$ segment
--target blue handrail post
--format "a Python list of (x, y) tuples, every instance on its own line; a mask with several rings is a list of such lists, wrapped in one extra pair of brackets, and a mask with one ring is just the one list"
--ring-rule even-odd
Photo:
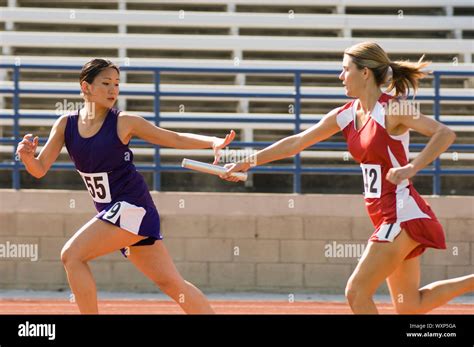
[(18, 190), (20, 189), (20, 165), (19, 161), (16, 156), (16, 148), (15, 144), (19, 142), (20, 135), (19, 122), (20, 113), (19, 115), (20, 104), (19, 89), (20, 67), (17, 63), (13, 68), (13, 82), (14, 86), (13, 95), (13, 134), (15, 142), (13, 146), (13, 160), (14, 166), (12, 174), (12, 179), (13, 189)]
[[(295, 105), (294, 109), (295, 117), (295, 121), (294, 130), (295, 134), (300, 133), (301, 119), (301, 72), (296, 72), (294, 77), (295, 87)], [(300, 154), (297, 154), (294, 160), (295, 168), (293, 184), (294, 188), (293, 189), (294, 193), (301, 194), (301, 158)]]
[[(154, 171), (153, 188), (156, 192), (161, 190), (161, 166), (160, 149), (160, 145), (154, 145), (155, 150), (154, 157)], [(154, 103), (155, 125), (158, 126), (160, 125), (160, 71), (155, 69), (154, 74), (155, 92), (154, 99)]]
[[(434, 100), (434, 117), (436, 121), (440, 121), (440, 74), (434, 71), (434, 91), (435, 95)], [(440, 175), (441, 167), (441, 161), (439, 157), (435, 159), (434, 163), (433, 186), (433, 195), (441, 195), (441, 179)]]

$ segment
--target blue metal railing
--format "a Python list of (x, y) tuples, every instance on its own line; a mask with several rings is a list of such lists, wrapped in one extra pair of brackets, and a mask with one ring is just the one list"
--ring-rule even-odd
[[(154, 73), (154, 91), (122, 91), (121, 95), (140, 96), (154, 96), (154, 117), (144, 117), (152, 121), (158, 126), (163, 121), (177, 121), (188, 122), (190, 118), (161, 116), (160, 105), (161, 97), (171, 96), (190, 97), (275, 98), (290, 98), (294, 100), (294, 119), (283, 119), (268, 117), (241, 118), (217, 117), (192, 117), (193, 122), (229, 122), (290, 123), (294, 124), (294, 133), (300, 132), (302, 123), (314, 123), (315, 119), (301, 119), (301, 99), (346, 99), (345, 95), (301, 93), (301, 74), (338, 75), (339, 70), (301, 69), (226, 68), (147, 67), (123, 66), (121, 71), (145, 71)], [(294, 93), (247, 93), (225, 92), (163, 92), (160, 88), (160, 77), (162, 72), (195, 73), (251, 73), (290, 74), (294, 76)], [(7, 64), (0, 64), (0, 68), (13, 70), (13, 89), (0, 88), (0, 94), (13, 94), (13, 115), (0, 115), (0, 118), (13, 119), (13, 137), (0, 137), (0, 142), (14, 145), (12, 161), (0, 163), (0, 169), (12, 169), (12, 185), (14, 189), (20, 189), (20, 170), (25, 168), (15, 155), (15, 145), (21, 140), (19, 122), (19, 118), (56, 119), (58, 115), (40, 115), (29, 113), (20, 113), (20, 94), (78, 94), (79, 89), (20, 89), (20, 69), (51, 70), (71, 70), (80, 71), (81, 66), (28, 64), (21, 65)], [(301, 194), (301, 175), (312, 173), (335, 174), (360, 174), (360, 168), (315, 167), (302, 167), (300, 154), (294, 157), (294, 166), (267, 166), (254, 168), (251, 172), (264, 173), (288, 173), (293, 174), (293, 191)], [(441, 76), (474, 76), (474, 71), (434, 71), (434, 96), (418, 96), (417, 100), (433, 100), (433, 113), (436, 120), (440, 121), (440, 102), (444, 100), (459, 101), (474, 101), (474, 97), (468, 96), (440, 96), (440, 82)], [(442, 169), (439, 157), (433, 164), (418, 173), (433, 176), (433, 194), (439, 195), (441, 191), (441, 175), (474, 175), (474, 170), (466, 169)], [(185, 170), (178, 165), (162, 165), (161, 160), (159, 146), (154, 146), (154, 165), (136, 165), (138, 169), (153, 172), (153, 186), (155, 190), (161, 190), (161, 172), (180, 171)], [(317, 149), (347, 149), (346, 142), (323, 142), (310, 147)], [(269, 142), (249, 142), (235, 141), (232, 146), (261, 148), (272, 144)], [(459, 151), (474, 151), (474, 144), (458, 144), (450, 146), (450, 150)], [(55, 170), (74, 169), (73, 164), (55, 163), (51, 169)], [(446, 125), (459, 125), (474, 126), (474, 121), (445, 121)], [(141, 145), (150, 144), (141, 140), (131, 140), (132, 144)], [(422, 149), (424, 144), (411, 144), (409, 149)], [(44, 143), (48, 139), (40, 137), (40, 143)]]

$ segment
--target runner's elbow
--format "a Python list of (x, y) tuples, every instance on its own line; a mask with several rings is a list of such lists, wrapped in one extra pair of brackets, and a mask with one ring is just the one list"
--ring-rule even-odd
[(443, 128), (443, 133), (445, 137), (449, 140), (450, 144), (454, 143), (454, 140), (455, 142), (457, 136), (455, 132), (449, 128), (448, 127), (444, 127), (446, 128)]
[(305, 148), (304, 141), (303, 137), (298, 135), (293, 135), (295, 136), (291, 136), (291, 143), (290, 156), (293, 156), (301, 152)]
[(46, 172), (44, 171), (38, 171), (30, 172), (32, 171), (28, 172), (34, 177), (37, 179), (40, 179), (46, 175)]
[(48, 171), (48, 170), (44, 168), (44, 166), (38, 158), (37, 160), (37, 165), (33, 168), (28, 169), (28, 172), (34, 177), (38, 179), (40, 179), (45, 176)]

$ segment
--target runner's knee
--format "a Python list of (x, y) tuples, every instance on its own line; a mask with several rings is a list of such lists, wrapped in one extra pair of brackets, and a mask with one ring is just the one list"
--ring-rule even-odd
[(181, 277), (172, 275), (170, 276), (161, 276), (154, 279), (153, 280), (156, 285), (164, 292), (167, 292), (175, 290), (180, 288), (185, 284), (183, 279)]
[(84, 261), (83, 257), (81, 257), (80, 253), (76, 251), (75, 247), (71, 243), (67, 242), (63, 247), (61, 251), (61, 260), (62, 262), (65, 266), (71, 263), (71, 262), (80, 261), (80, 262)]
[(362, 283), (364, 282), (358, 280), (351, 277), (347, 283), (345, 290), (345, 295), (347, 300), (351, 306), (356, 304), (361, 301), (364, 301), (371, 298), (374, 292)]

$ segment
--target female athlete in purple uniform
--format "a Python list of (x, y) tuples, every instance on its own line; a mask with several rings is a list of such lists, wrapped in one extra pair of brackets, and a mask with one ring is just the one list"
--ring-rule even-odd
[(60, 117), (53, 126), (48, 140), (39, 155), (34, 157), (39, 138), (28, 133), (19, 144), (17, 151), (28, 172), (36, 178), (43, 177), (60, 154), (61, 148), (65, 145), (95, 204), (98, 214), (76, 232), (65, 245), (61, 253), (70, 286), (81, 313), (98, 313), (96, 286), (87, 261), (120, 249), (133, 264), (173, 299), (188, 313), (213, 313), (212, 308), (201, 291), (181, 277), (161, 240), (159, 215), (143, 178), (137, 171), (133, 163), (133, 154), (129, 148), (130, 139), (135, 136), (156, 145), (184, 149), (214, 148), (216, 163), (219, 150), (227, 146), (236, 137), (233, 130), (224, 139), (170, 131), (155, 126), (141, 117), (112, 108), (119, 94), (119, 68), (111, 62), (103, 59), (94, 59), (84, 65), (80, 77), (80, 86), (85, 103), (82, 109)]

